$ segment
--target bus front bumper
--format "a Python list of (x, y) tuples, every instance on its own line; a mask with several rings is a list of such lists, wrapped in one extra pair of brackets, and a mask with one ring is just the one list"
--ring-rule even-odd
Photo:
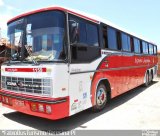
[(2, 105), (11, 109), (27, 114), (40, 117), (49, 119), (54, 120), (63, 118), (69, 116), (69, 97), (58, 98), (54, 98), (44, 97), (22, 94), (15, 93), (4, 90), (0, 90), (0, 100), (2, 101)]

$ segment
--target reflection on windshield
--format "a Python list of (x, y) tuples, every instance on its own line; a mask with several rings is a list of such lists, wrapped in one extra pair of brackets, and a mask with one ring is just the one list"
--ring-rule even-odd
[[(57, 11), (50, 11), (48, 12), (44, 12), (31, 15), (24, 18), (16, 21), (8, 25), (8, 36), (10, 43), (11, 50), (12, 60), (21, 60), (32, 61), (33, 58), (37, 61), (47, 61), (60, 60), (64, 60), (66, 57), (66, 49), (67, 51), (65, 44), (65, 18), (63, 12)], [(28, 50), (30, 51), (26, 50), (25, 45), (27, 45)]]
[(48, 61), (46, 60), (52, 61), (50, 60), (59, 59), (57, 58), (61, 57), (61, 53), (63, 52), (63, 46), (60, 45), (63, 45), (62, 40), (63, 42), (63, 37), (64, 29), (56, 27), (52, 27), (50, 28), (43, 28), (31, 31), (27, 36), (27, 44), (31, 53), (32, 57), (30, 56), (29, 56), (25, 59), (30, 61), (33, 56), (33, 58), (38, 61), (43, 60)]
[(54, 53), (55, 55), (55, 51), (50, 50), (52, 51), (40, 50), (42, 51), (32, 53), (32, 56), (29, 56), (25, 59), (31, 61), (33, 60), (31, 59), (33, 59), (37, 61), (44, 60), (45, 61), (50, 60), (50, 61), (55, 59), (54, 55), (55, 57)]

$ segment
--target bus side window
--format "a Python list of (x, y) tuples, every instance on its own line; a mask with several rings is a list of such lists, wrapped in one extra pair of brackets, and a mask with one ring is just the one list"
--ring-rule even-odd
[(122, 50), (125, 51), (129, 51), (130, 52), (131, 51), (130, 40), (130, 36), (126, 35), (128, 34), (122, 33), (121, 35), (122, 43), (121, 41), (122, 45)]
[(146, 54), (149, 54), (149, 45), (150, 44), (146, 43)]
[(157, 46), (154, 45), (154, 55), (157, 55)]
[(117, 50), (118, 49), (117, 38), (117, 32), (114, 28), (108, 27), (107, 29), (108, 43), (108, 48), (113, 50)]
[(151, 44), (149, 44), (149, 54), (152, 55), (153, 55), (153, 45)]
[(74, 63), (87, 63), (92, 61), (96, 59), (101, 56), (101, 51), (99, 45), (99, 34), (98, 25), (93, 23), (86, 20), (73, 15), (70, 15), (69, 18), (69, 33), (71, 45), (70, 44), (71, 50), (71, 62)]
[(141, 48), (139, 39), (135, 38), (134, 39), (134, 52), (137, 53), (141, 53)]
[(86, 41), (86, 36), (87, 38), (86, 33), (86, 28), (85, 24), (81, 21), (75, 18), (70, 18), (69, 22), (70, 32), (70, 40), (71, 44), (77, 43), (82, 42), (80, 43), (85, 43)]
[(148, 47), (148, 43), (147, 43), (143, 41), (142, 42), (143, 54), (148, 54), (149, 52)]

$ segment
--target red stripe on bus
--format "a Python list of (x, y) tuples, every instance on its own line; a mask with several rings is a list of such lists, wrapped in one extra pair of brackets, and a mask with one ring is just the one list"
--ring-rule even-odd
[(46, 68), (5, 68), (5, 71), (8, 72), (46, 72)]

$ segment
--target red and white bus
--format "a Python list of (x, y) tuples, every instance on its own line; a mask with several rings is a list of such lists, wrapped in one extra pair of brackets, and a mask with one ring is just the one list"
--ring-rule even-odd
[(28, 114), (54, 120), (70, 116), (91, 107), (95, 110), (99, 110), (103, 109), (108, 101), (113, 98), (134, 88), (143, 84), (148, 85), (157, 74), (157, 46), (149, 41), (128, 32), (96, 17), (89, 16), (73, 10), (61, 7), (51, 7), (37, 10), (20, 15), (12, 19), (8, 23), (8, 34), (10, 49), (10, 59), (8, 62), (4, 63), (1, 69), (2, 73), (2, 88), (0, 92), (3, 106)]

